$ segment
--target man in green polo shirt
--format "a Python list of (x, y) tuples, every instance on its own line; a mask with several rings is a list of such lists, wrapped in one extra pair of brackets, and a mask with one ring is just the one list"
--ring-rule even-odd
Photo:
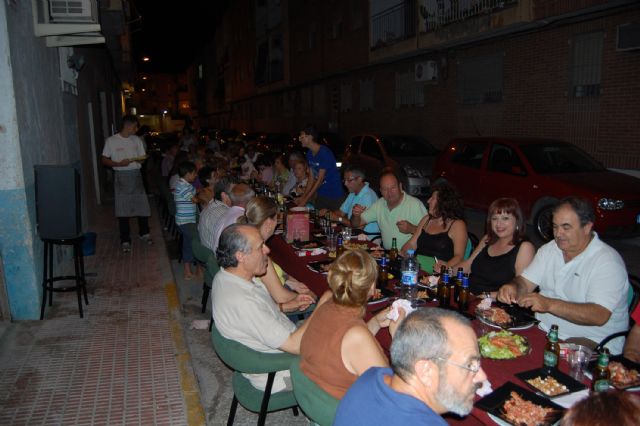
[(382, 236), (383, 244), (386, 249), (391, 248), (393, 238), (397, 239), (398, 248), (403, 246), (411, 237), (416, 228), (415, 224), (419, 223), (426, 213), (426, 208), (420, 200), (402, 191), (402, 185), (396, 175), (392, 172), (384, 172), (380, 178), (380, 190), (382, 197), (368, 208), (358, 205), (353, 206), (351, 222), (355, 228), (377, 220)]

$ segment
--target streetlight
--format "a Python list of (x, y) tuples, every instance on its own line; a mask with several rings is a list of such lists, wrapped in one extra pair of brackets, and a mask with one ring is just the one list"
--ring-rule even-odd
[(145, 56), (141, 59), (145, 62), (146, 62), (150, 61), (150, 57), (146, 56)]

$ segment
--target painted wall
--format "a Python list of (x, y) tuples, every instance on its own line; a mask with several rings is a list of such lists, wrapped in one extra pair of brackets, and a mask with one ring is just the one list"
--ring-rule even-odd
[(42, 257), (42, 244), (37, 236), (35, 213), (35, 195), (33, 165), (40, 164), (78, 165), (80, 161), (77, 124), (77, 100), (75, 96), (63, 93), (59, 77), (60, 73), (58, 52), (56, 48), (47, 48), (43, 39), (33, 36), (31, 2), (0, 2), (0, 56), (3, 60), (0, 66), (0, 90), (2, 97), (0, 104), (0, 168), (4, 177), (0, 180), (0, 249), (12, 319), (38, 319), (41, 295)]

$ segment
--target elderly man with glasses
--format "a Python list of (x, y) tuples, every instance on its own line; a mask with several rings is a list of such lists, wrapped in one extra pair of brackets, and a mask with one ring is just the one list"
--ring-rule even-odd
[(472, 411), (475, 392), (487, 378), (480, 365), (480, 356), (476, 336), (467, 319), (454, 312), (436, 308), (424, 308), (411, 313), (397, 329), (391, 347), (391, 368), (371, 368), (359, 378), (342, 399), (337, 411), (334, 426), (383, 424), (387, 426), (413, 424), (448, 425), (440, 415), (450, 412), (463, 416)]
[[(352, 226), (351, 220), (353, 207), (359, 205), (366, 208), (374, 204), (379, 199), (374, 190), (369, 187), (369, 183), (365, 181), (365, 174), (361, 168), (355, 165), (350, 165), (345, 168), (343, 182), (349, 192), (349, 194), (341, 206), (339, 210), (333, 210), (323, 209), (319, 211), (323, 217), (328, 211), (332, 220), (341, 222), (346, 226)], [(365, 225), (364, 232), (367, 234), (379, 234), (380, 230), (376, 221), (374, 221)]]

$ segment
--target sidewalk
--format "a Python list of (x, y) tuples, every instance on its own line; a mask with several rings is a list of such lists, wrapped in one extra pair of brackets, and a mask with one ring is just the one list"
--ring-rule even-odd
[[(199, 394), (185, 342), (174, 279), (155, 210), (150, 222), (155, 245), (148, 246), (134, 237), (132, 253), (121, 253), (113, 206), (97, 207), (98, 224), (90, 229), (97, 233), (97, 254), (85, 258), (86, 272), (94, 275), (87, 278), (89, 300), (84, 319), (79, 319), (75, 293), (54, 293), (53, 307), (47, 307), (44, 321), (26, 321), (10, 324), (0, 340), (0, 425), (133, 425), (173, 425), (204, 424), (204, 419)], [(137, 226), (132, 224), (132, 233), (137, 235)]]

